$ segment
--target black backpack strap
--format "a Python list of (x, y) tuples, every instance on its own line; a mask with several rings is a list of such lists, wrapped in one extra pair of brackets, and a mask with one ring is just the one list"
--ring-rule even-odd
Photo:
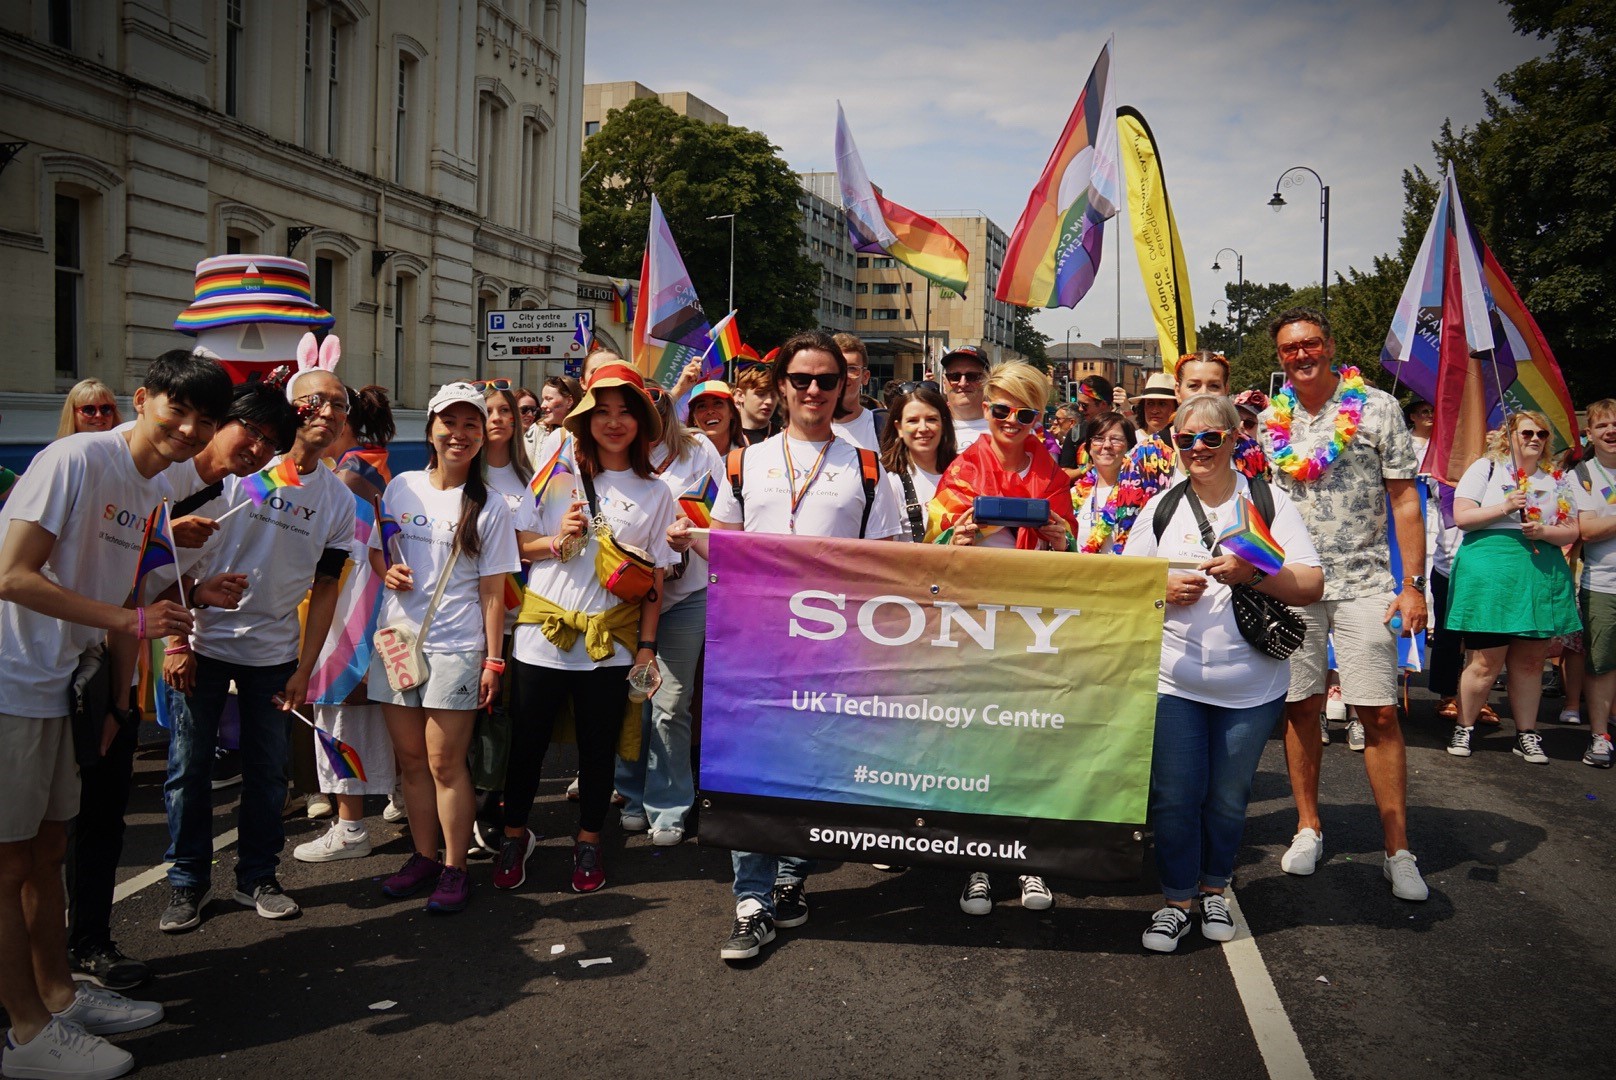
[(742, 526), (744, 526), (743, 461), (747, 446), (744, 444), (729, 451), (726, 457), (726, 474), (732, 489), (733, 495), (742, 517)]
[(223, 490), (223, 481), (219, 480), (202, 488), (186, 498), (179, 501), (172, 506), (170, 513), (172, 520), (185, 517), (220, 495)]
[(898, 474), (904, 491), (907, 513), (914, 541), (918, 543), (922, 541), (925, 533), (925, 526), (923, 510), (918, 501), (918, 495), (911, 474), (905, 471)]
[(1157, 505), (1152, 522), (1155, 539), (1159, 543), (1165, 531), (1189, 487), (1189, 481), (1185, 480), (1172, 487)]
[(863, 448), (857, 448), (864, 494), (864, 505), (861, 516), (859, 539), (865, 538), (868, 521), (872, 511), (880, 476), (879, 463), (875, 451)]
[(1261, 517), (1265, 525), (1272, 525), (1274, 517), (1275, 509), (1271, 485), (1265, 478), (1259, 476), (1247, 478), (1253, 504)]

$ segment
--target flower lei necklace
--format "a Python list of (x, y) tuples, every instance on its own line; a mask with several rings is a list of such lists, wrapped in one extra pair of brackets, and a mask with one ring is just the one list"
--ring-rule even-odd
[[(1126, 496), (1120, 473), (1118, 481), (1111, 489), (1103, 505), (1095, 507), (1095, 519), (1081, 549), (1085, 553), (1121, 553), (1122, 540), (1127, 539), (1125, 530), (1121, 540), (1112, 541), (1117, 532), (1122, 507)], [(1074, 486), (1077, 497), (1076, 502), (1080, 504), (1090, 499), (1100, 482), (1097, 470), (1092, 467), (1081, 475)]]
[(1317, 448), (1305, 458), (1301, 457), (1291, 444), (1293, 413), (1298, 398), (1288, 381), (1271, 401), (1272, 415), (1266, 425), (1274, 450), (1271, 464), (1300, 482), (1314, 482), (1329, 469), (1355, 435), (1361, 422), (1367, 395), (1364, 381), (1357, 367), (1347, 366), (1340, 369), (1343, 392), (1334, 421), (1334, 429), (1329, 443)]

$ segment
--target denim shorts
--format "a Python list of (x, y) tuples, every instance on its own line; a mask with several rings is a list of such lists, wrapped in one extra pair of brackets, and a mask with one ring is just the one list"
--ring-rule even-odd
[(423, 653), (428, 678), (418, 686), (402, 692), (394, 691), (388, 681), (379, 653), (373, 653), (367, 683), (370, 700), (378, 703), (433, 710), (474, 711), (478, 706), (480, 678), (484, 653), (481, 649), (464, 652)]

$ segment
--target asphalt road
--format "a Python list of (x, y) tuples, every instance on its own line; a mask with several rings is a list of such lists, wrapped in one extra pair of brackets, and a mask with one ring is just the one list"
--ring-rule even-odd
[[(1191, 934), (1173, 956), (1145, 954), (1138, 939), (1159, 900), (1152, 880), (1092, 893), (1080, 883), (1055, 881), (1056, 907), (1040, 914), (1022, 910), (1011, 878), (997, 879), (994, 914), (973, 919), (956, 905), (964, 874), (927, 868), (890, 875), (856, 863), (830, 866), (810, 881), (811, 919), (748, 964), (726, 965), (716, 957), (732, 916), (728, 854), (689, 842), (669, 850), (607, 830), (608, 887), (589, 897), (567, 892), (572, 808), (562, 798), (568, 759), (554, 754), (534, 821), (545, 837), (519, 893), (496, 893), (486, 860), (475, 868), (473, 907), (456, 917), (427, 917), (421, 899), (387, 900), (375, 882), (409, 851), (401, 827), (369, 819), (378, 854), (366, 859), (305, 866), (289, 850), (324, 827), (293, 817), (280, 881), (305, 907), (300, 919), (271, 923), (232, 902), (234, 849), (219, 852), (213, 902), (197, 932), (168, 937), (155, 929), (167, 886), (151, 885), (116, 905), (113, 930), (125, 952), (150, 960), (159, 976), (141, 992), (167, 1004), (165, 1024), (116, 1039), (135, 1054), (142, 1073), (167, 1077), (535, 1075), (864, 1077), (871, 1076), (1254, 1077), (1295, 1074), (1266, 1064), (1223, 947)], [(1270, 740), (1258, 777), (1235, 888), (1267, 972), (1314, 1077), (1587, 1077), (1610, 1074), (1603, 998), (1616, 979), (1606, 920), (1616, 855), (1616, 774), (1579, 764), (1587, 730), (1545, 725), (1549, 766), (1529, 766), (1509, 753), (1508, 726), (1485, 736), (1468, 762), (1450, 758), (1427, 698), (1409, 721), (1411, 839), (1433, 893), (1424, 905), (1395, 900), (1382, 879), (1379, 831), (1360, 760), (1339, 738), (1325, 753), (1323, 793), (1327, 859), (1311, 879), (1288, 878), (1277, 863), (1295, 828), (1279, 740)], [(160, 804), (163, 746), (157, 733), (140, 755), (123, 879), (159, 863), (166, 838)], [(217, 813), (218, 832), (234, 827), (232, 791)]]

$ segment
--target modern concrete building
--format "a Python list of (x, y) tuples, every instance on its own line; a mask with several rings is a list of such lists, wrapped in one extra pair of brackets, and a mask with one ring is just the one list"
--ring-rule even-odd
[(406, 406), (423, 407), (433, 385), (481, 373), (482, 312), (503, 307), (571, 307), (577, 302), (580, 126), (586, 4), (583, 0), (443, 0), (431, 4), (370, 0), (165, 0), (159, 4), (102, 0), (20, 0), (0, 7), (0, 141), (18, 145), (0, 175), (0, 280), (12, 345), (0, 361), (0, 439), (10, 444), (53, 433), (61, 392), (83, 376), (98, 376), (124, 395), (137, 385), (150, 358), (190, 340), (170, 328), (193, 294), (193, 266), (224, 251), (290, 254), (312, 266), (318, 302), (334, 313), (345, 346), (341, 375), (351, 384), (381, 382)]
[(839, 196), (827, 197), (805, 183), (798, 206), (801, 213), (802, 251), (819, 268), (820, 276), (817, 316), (819, 328), (832, 332), (854, 331), (855, 267), (856, 253), (851, 246), (845, 215), (842, 211)]
[(581, 136), (584, 140), (597, 133), (611, 111), (621, 108), (636, 99), (653, 98), (677, 113), (708, 124), (728, 124), (728, 116), (687, 91), (659, 93), (633, 80), (608, 83), (592, 83), (583, 85), (582, 130)]

